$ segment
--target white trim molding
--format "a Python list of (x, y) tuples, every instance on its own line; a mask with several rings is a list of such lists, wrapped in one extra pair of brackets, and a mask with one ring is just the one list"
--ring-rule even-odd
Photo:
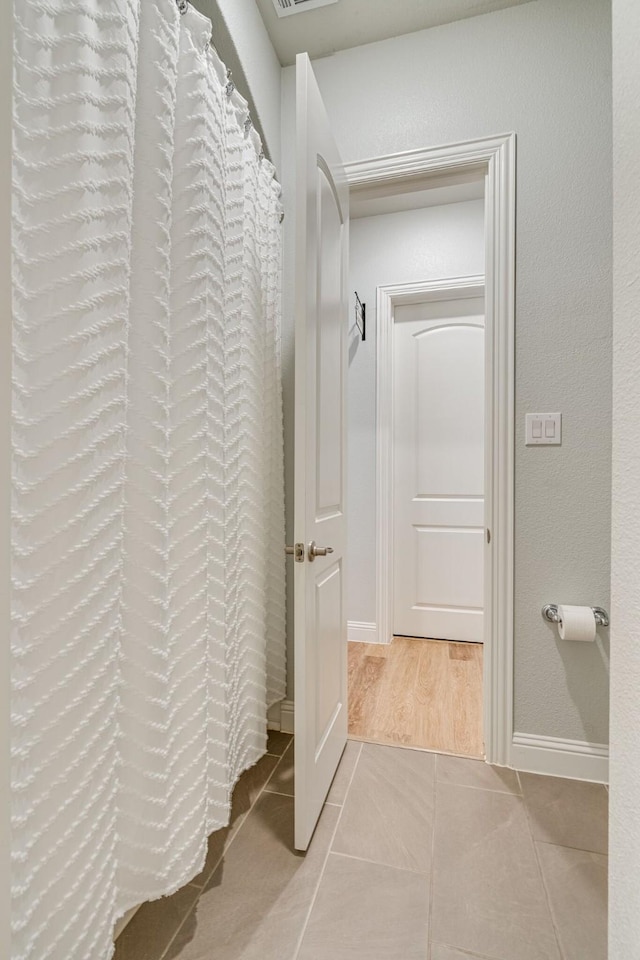
[[(514, 428), (515, 165), (515, 133), (503, 135), (361, 161), (344, 165), (352, 194), (376, 189), (380, 195), (423, 187), (442, 178), (485, 178), (485, 205), (486, 419), (485, 507), (486, 525), (491, 534), (485, 565), (484, 729), (487, 761), (513, 767), (511, 755), (513, 735)], [(384, 642), (391, 640), (388, 592), (378, 590), (376, 615), (380, 639)], [(390, 550), (378, 551), (377, 582), (389, 582)], [(376, 500), (390, 502), (391, 489), (378, 487)], [(378, 438), (385, 433), (378, 422)], [(478, 278), (465, 278), (471, 283)]]
[(484, 276), (474, 276), (386, 285), (377, 287), (376, 390), (376, 590), (378, 642), (389, 643), (393, 636), (393, 408), (393, 334), (395, 306), (433, 301), (482, 297), (484, 293)]
[(521, 771), (600, 783), (608, 783), (609, 747), (605, 744), (594, 743), (543, 736), (534, 736), (516, 732), (513, 736), (513, 741), (511, 753), (512, 766)]
[(267, 726), (268, 730), (274, 730), (292, 734), (294, 733), (294, 701), (285, 699), (272, 705), (267, 714)]
[(349, 642), (360, 642), (375, 643), (379, 642), (378, 628), (376, 623), (352, 621), (348, 621), (347, 626), (347, 637)]
[(344, 164), (350, 188), (370, 192), (372, 188), (389, 187), (388, 193), (398, 192), (399, 181), (412, 181), (411, 190), (416, 189), (415, 181), (436, 180), (446, 177), (451, 184), (451, 176), (459, 175), (460, 182), (482, 178), (487, 172), (488, 165), (507, 143), (515, 143), (515, 133), (508, 133), (485, 138), (481, 138), (433, 147), (422, 148)]
[(281, 703), (281, 710), (280, 731), (286, 733), (294, 735), (294, 718), (295, 712), (294, 705), (294, 701), (290, 700), (283, 700)]

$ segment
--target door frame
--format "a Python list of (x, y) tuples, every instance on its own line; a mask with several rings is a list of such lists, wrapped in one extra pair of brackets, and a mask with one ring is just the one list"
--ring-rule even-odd
[[(516, 198), (515, 133), (501, 135), (359, 161), (344, 165), (352, 192), (375, 187), (382, 195), (427, 185), (430, 179), (485, 177), (485, 495), (486, 528), (492, 533), (490, 543), (485, 545), (485, 596), (483, 692), (483, 719), (486, 760), (491, 763), (510, 766), (513, 729), (514, 496), (515, 374), (515, 202)], [(478, 276), (434, 281), (429, 284), (404, 284), (378, 288), (377, 423), (376, 515), (377, 519), (376, 596), (378, 641), (390, 642), (390, 594), (381, 584), (389, 585), (391, 485), (389, 447), (391, 369), (388, 365), (394, 302), (402, 302), (401, 288), (408, 297), (417, 297), (416, 287), (423, 286), (418, 299), (445, 299), (444, 292), (454, 289), (456, 298), (478, 285)], [(386, 541), (383, 541), (381, 520), (386, 522)], [(381, 362), (381, 348), (387, 361), (386, 371)]]

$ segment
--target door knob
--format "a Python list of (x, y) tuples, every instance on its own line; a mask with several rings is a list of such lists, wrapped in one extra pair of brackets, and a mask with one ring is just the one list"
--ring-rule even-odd
[(334, 552), (334, 548), (329, 546), (325, 547), (317, 547), (316, 542), (312, 540), (309, 544), (308, 551), (308, 557), (311, 562), (318, 556), (325, 556)]

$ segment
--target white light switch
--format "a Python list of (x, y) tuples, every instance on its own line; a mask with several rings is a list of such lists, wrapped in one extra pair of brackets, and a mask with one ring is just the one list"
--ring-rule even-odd
[(561, 413), (535, 413), (531, 414), (526, 414), (526, 445), (557, 445), (561, 444), (561, 423), (562, 417)]

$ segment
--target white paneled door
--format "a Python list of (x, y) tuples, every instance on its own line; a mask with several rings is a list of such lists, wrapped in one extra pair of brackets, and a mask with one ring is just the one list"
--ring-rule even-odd
[(484, 300), (472, 298), (396, 306), (393, 326), (394, 580), (393, 634), (479, 643), (483, 640), (484, 478)]
[(348, 185), (307, 54), (297, 57), (296, 335), (295, 352), (295, 523), (296, 554), (294, 558), (295, 746), (295, 845), (300, 851), (307, 848), (347, 739), (347, 651), (344, 570), (346, 538), (345, 403), (347, 339)]

